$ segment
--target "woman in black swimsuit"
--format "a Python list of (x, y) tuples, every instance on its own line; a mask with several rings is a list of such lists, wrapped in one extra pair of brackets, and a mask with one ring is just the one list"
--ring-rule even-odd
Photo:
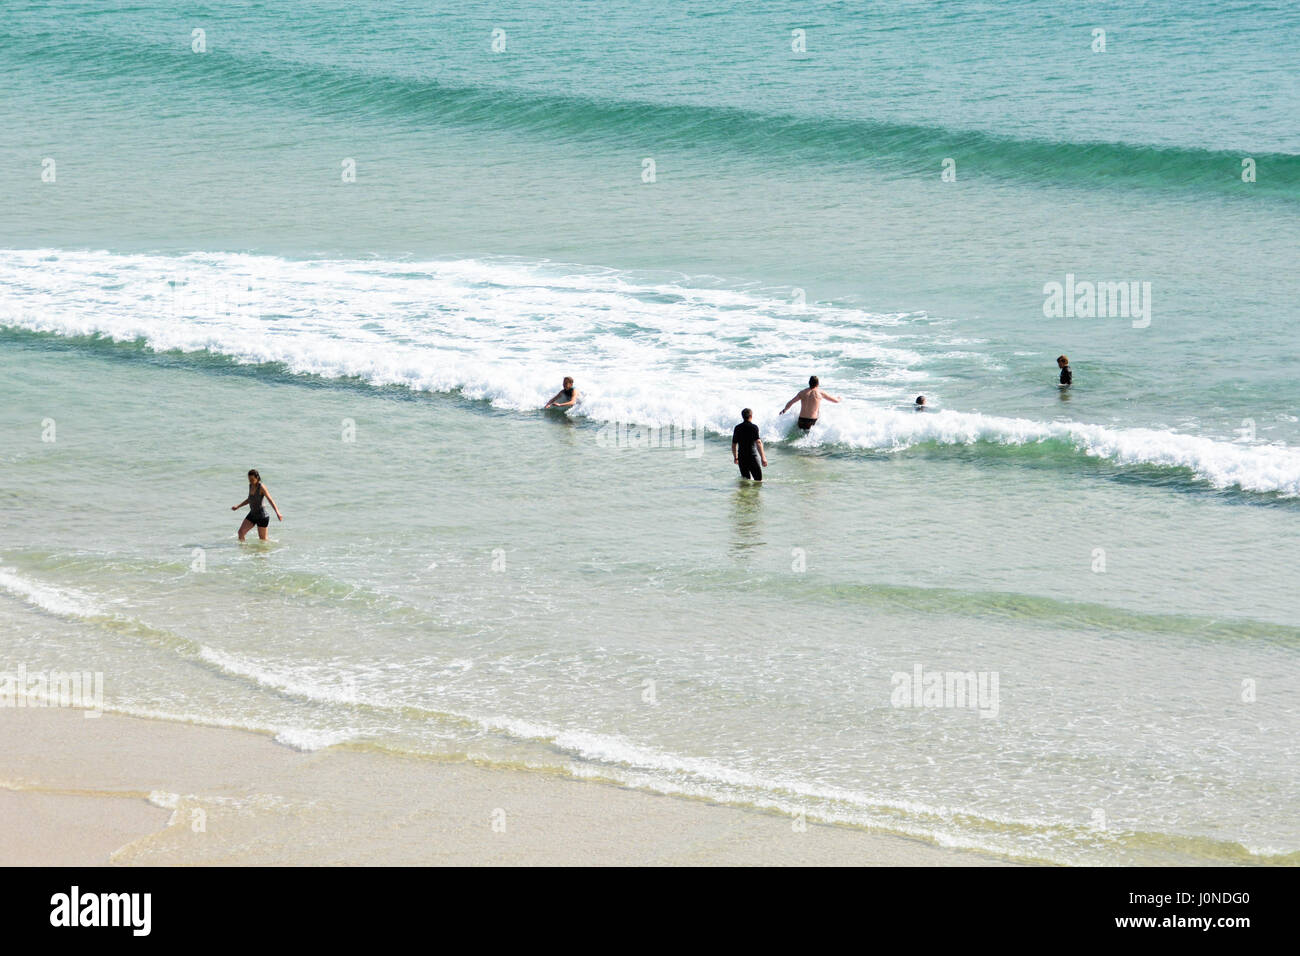
[(249, 506), (249, 511), (238, 529), (238, 539), (242, 543), (251, 527), (257, 526), (259, 539), (265, 541), (268, 537), (269, 516), (264, 509), (263, 500), (269, 503), (279, 520), (283, 521), (283, 517), (266, 487), (262, 483), (257, 469), (248, 471), (249, 487), (248, 497), (230, 510), (237, 510), (245, 505)]
[(543, 407), (547, 409), (554, 407), (559, 408), (566, 408), (575, 405), (579, 398), (579, 394), (574, 385), (574, 378), (566, 376), (563, 380), (563, 388)]

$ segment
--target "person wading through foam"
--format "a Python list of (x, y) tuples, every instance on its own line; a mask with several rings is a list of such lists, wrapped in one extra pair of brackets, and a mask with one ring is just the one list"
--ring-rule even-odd
[(840, 399), (820, 389), (818, 376), (814, 375), (809, 378), (809, 386), (797, 393), (795, 397), (790, 400), (782, 410), (780, 414), (785, 414), (796, 401), (801, 404), (798, 427), (806, 432), (817, 422), (819, 416), (821, 400), (825, 400), (834, 403), (839, 403)]
[(562, 388), (544, 407), (545, 409), (556, 408), (566, 408), (575, 405), (580, 396), (575, 387), (573, 378), (567, 376), (563, 378)]

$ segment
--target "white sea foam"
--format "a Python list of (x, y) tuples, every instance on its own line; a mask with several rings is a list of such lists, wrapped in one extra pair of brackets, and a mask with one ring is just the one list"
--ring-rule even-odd
[(246, 656), (230, 653), (202, 645), (198, 651), (201, 658), (224, 672), (247, 679), (269, 689), (312, 701), (345, 705), (360, 705), (380, 708), (397, 706), (390, 701), (377, 698), (372, 695), (359, 695), (354, 684), (345, 679), (348, 671), (336, 665), (325, 663), (310, 667), (285, 665), (256, 660)]
[(310, 752), (325, 749), (355, 739), (357, 734), (347, 730), (326, 730), (294, 727), (280, 730), (274, 738), (276, 742), (299, 751)]
[(277, 363), (296, 374), (357, 378), (368, 383), (459, 394), (507, 409), (536, 409), (559, 388), (558, 377), (573, 374), (584, 397), (578, 413), (597, 421), (697, 429), (728, 436), (740, 406), (751, 406), (766, 441), (787, 441), (794, 416), (775, 414), (812, 367), (844, 397), (801, 442), (890, 451), (928, 443), (943, 445), (1065, 443), (1082, 454), (1123, 464), (1184, 468), (1215, 487), (1300, 496), (1300, 448), (1227, 441), (1173, 430), (1113, 427), (1067, 421), (1046, 422), (951, 410), (921, 414), (895, 408), (899, 391), (922, 386), (949, 353), (922, 354), (909, 316), (827, 305), (799, 305), (756, 293), (629, 276), (608, 270), (572, 270), (551, 264), (466, 260), (411, 263), (354, 260), (296, 262), (274, 257), (208, 253), (177, 257), (90, 252), (0, 251), (0, 324), (64, 336), (103, 336), (116, 341), (141, 341), (157, 351), (208, 352), (246, 363)]
[(61, 617), (85, 619), (101, 616), (105, 613), (90, 597), (74, 589), (57, 587), (33, 581), (0, 567), (0, 588), (47, 612)]

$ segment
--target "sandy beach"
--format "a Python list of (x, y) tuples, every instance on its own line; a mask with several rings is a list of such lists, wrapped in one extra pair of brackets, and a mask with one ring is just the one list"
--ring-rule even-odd
[(843, 827), (811, 824), (798, 831), (789, 817), (532, 772), (340, 749), (301, 753), (256, 733), (103, 714), (94, 720), (67, 709), (8, 709), (0, 713), (0, 810), (8, 824), (0, 837), (0, 857), (8, 865), (729, 865), (999, 865), (995, 857), (940, 848), (919, 841)]

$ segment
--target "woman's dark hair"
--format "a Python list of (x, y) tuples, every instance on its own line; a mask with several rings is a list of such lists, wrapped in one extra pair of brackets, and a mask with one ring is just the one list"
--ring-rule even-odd
[(260, 482), (260, 475), (257, 469), (250, 469), (248, 472), (248, 477), (259, 482)]
[(564, 388), (569, 388), (573, 387), (574, 381), (573, 377), (566, 376), (563, 380), (563, 384)]

